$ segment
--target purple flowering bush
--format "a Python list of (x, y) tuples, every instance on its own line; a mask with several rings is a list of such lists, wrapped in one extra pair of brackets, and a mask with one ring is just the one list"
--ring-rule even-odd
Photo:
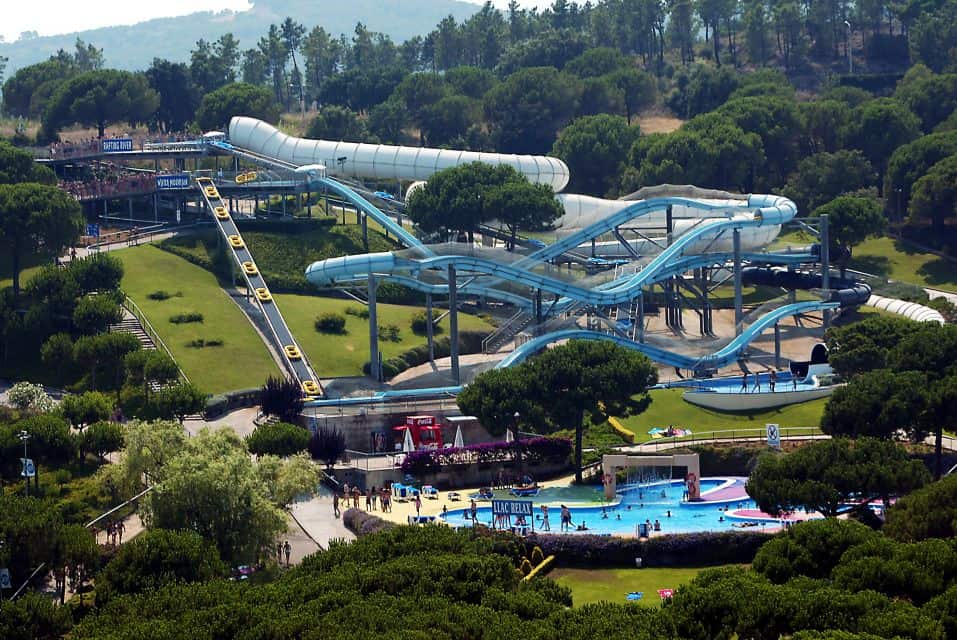
[(344, 526), (359, 537), (392, 528), (396, 526), (395, 524), (377, 516), (355, 508), (350, 508), (343, 513), (342, 517)]
[(502, 462), (513, 459), (520, 450), (523, 461), (532, 464), (547, 462), (561, 462), (567, 459), (572, 451), (572, 443), (568, 438), (548, 437), (533, 437), (519, 440), (511, 443), (495, 442), (470, 445), (460, 448), (415, 451), (407, 454), (402, 466), (403, 472), (414, 475), (418, 475), (438, 472), (445, 466), (459, 464)]

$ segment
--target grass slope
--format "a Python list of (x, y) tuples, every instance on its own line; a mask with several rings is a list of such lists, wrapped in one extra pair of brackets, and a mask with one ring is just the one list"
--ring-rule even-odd
[(932, 254), (921, 252), (905, 242), (886, 237), (869, 239), (854, 248), (851, 264), (853, 268), (883, 276), (891, 279), (949, 291), (957, 291), (957, 265), (950, 261)]
[(692, 429), (696, 436), (715, 430), (763, 428), (766, 423), (776, 423), (783, 427), (818, 427), (823, 409), (828, 399), (821, 399), (765, 411), (742, 413), (724, 413), (710, 410), (690, 404), (682, 399), (683, 389), (657, 389), (650, 392), (652, 401), (647, 410), (639, 415), (619, 418), (623, 425), (635, 433), (639, 442), (649, 439), (648, 430), (654, 427), (665, 427), (669, 425)]
[(619, 604), (627, 604), (626, 595), (631, 592), (644, 592), (643, 598), (633, 603), (643, 606), (652, 607), (660, 605), (660, 599), (657, 593), (659, 589), (676, 588), (691, 581), (704, 569), (692, 568), (597, 569), (590, 570), (586, 569), (558, 568), (550, 572), (548, 577), (571, 589), (573, 598), (573, 606), (578, 607), (603, 601)]
[[(301, 295), (277, 294), (275, 298), (286, 321), (319, 377), (362, 375), (362, 365), (369, 360), (369, 342), (368, 321), (345, 313), (346, 308), (361, 308), (358, 303), (346, 300)], [(426, 343), (426, 338), (413, 333), (410, 325), (413, 315), (421, 309), (414, 307), (386, 304), (377, 304), (379, 326), (396, 325), (399, 329), (399, 342), (392, 342), (380, 339), (379, 346), (383, 353), (383, 359), (391, 358), (417, 345)], [(326, 312), (342, 313), (346, 319), (346, 333), (339, 335), (318, 333), (314, 327), (315, 317)], [(492, 326), (482, 319), (471, 315), (459, 313), (459, 331), (492, 331)], [(449, 334), (448, 317), (439, 324), (443, 331), (439, 336)]]
[[(268, 376), (277, 374), (278, 370), (262, 341), (240, 310), (219, 286), (213, 274), (176, 256), (152, 246), (139, 246), (114, 253), (123, 261), (125, 271), (122, 287), (144, 312), (191, 381), (208, 393), (261, 386)], [(203, 323), (172, 324), (168, 319), (173, 315), (192, 311), (203, 313)], [(186, 346), (189, 341), (200, 339), (222, 339), (224, 344), (218, 347), (194, 348)], [(162, 289), (172, 294), (181, 292), (182, 296), (160, 301), (149, 300), (148, 293)]]

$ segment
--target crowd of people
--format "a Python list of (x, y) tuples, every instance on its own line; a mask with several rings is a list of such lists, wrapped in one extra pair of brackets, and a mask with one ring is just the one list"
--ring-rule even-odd
[(139, 136), (121, 135), (102, 138), (92, 137), (76, 141), (55, 142), (49, 146), (50, 157), (54, 159), (91, 156), (95, 156), (104, 153), (103, 141), (132, 139), (132, 150), (142, 151), (149, 144), (164, 144), (196, 140), (197, 136), (184, 133), (174, 133), (163, 136)]
[[(350, 489), (349, 484), (344, 484), (341, 497), (339, 493), (333, 493), (333, 510), (336, 517), (341, 516), (341, 506), (349, 507), (351, 501), (351, 506), (356, 509), (360, 508), (360, 500), (365, 497), (365, 511), (375, 511), (381, 508), (382, 513), (392, 512), (392, 492), (386, 487), (378, 488), (374, 486), (364, 492), (357, 486)], [(421, 497), (416, 493), (415, 502), (417, 516), (421, 508)]]
[(156, 181), (155, 174), (139, 172), (118, 172), (106, 177), (94, 177), (88, 180), (72, 180), (59, 182), (59, 187), (80, 201), (108, 197), (121, 197), (131, 195), (149, 193), (156, 189)]

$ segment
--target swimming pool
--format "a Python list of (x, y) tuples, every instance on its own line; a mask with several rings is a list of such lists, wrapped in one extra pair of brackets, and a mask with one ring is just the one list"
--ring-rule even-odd
[[(700, 482), (702, 501), (691, 503), (682, 501), (686, 486), (682, 480), (662, 481), (638, 485), (627, 485), (619, 487), (618, 500), (605, 505), (596, 504), (601, 498), (593, 497), (600, 492), (593, 487), (567, 487), (578, 491), (568, 493), (568, 499), (555, 501), (543, 490), (535, 500), (535, 531), (539, 530), (542, 524), (540, 504), (548, 504), (551, 532), (560, 532), (560, 508), (564, 503), (570, 510), (575, 528), (583, 522), (587, 525), (587, 533), (626, 535), (637, 535), (641, 524), (660, 522), (662, 533), (680, 533), (733, 530), (743, 525), (769, 530), (780, 526), (783, 521), (760, 513), (744, 490), (746, 478), (734, 477), (702, 478)], [(449, 511), (444, 517), (449, 524), (455, 526), (471, 526), (467, 507)], [(492, 526), (491, 507), (487, 503), (480, 503), (477, 513), (478, 522)], [(495, 499), (517, 499), (503, 491)], [(587, 501), (570, 499), (575, 495), (586, 497)], [(792, 519), (804, 519), (804, 513)]]

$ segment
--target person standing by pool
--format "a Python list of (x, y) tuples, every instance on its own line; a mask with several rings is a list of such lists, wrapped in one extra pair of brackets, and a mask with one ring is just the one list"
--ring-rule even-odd
[(473, 498), (470, 502), (470, 514), (474, 524), (477, 520), (477, 504)]
[(420, 516), (421, 503), (422, 505), (420, 494), (416, 493), (414, 501), (416, 512), (416, 516)]
[(560, 528), (562, 532), (570, 530), (572, 524), (570, 511), (565, 505), (561, 505), (561, 514), (560, 516), (561, 524)]
[(333, 505), (334, 515), (337, 519), (340, 516), (339, 499), (338, 493), (333, 493)]
[(542, 516), (541, 529), (543, 531), (550, 531), (550, 527), (548, 511), (548, 504), (542, 504), (541, 507)]
[(777, 381), (777, 374), (776, 370), (772, 370), (770, 374), (770, 378), (769, 385), (771, 393), (775, 392), (775, 389)]
[(748, 388), (748, 373), (744, 371), (742, 378), (742, 380), (740, 390), (741, 393), (747, 392)]

